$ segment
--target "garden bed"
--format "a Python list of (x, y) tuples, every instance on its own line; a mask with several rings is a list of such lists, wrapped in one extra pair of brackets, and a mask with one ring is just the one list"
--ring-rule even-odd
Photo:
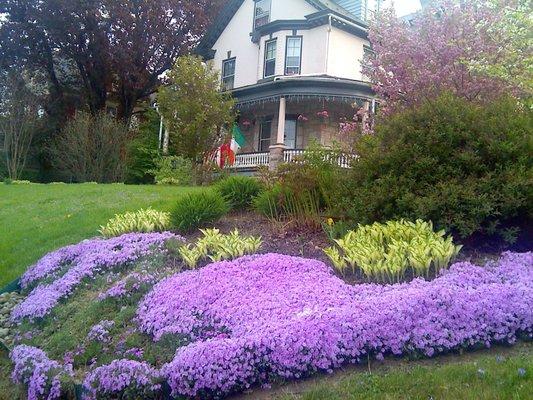
[[(441, 276), (431, 281), (417, 280), (399, 285), (347, 284), (332, 273), (331, 267), (318, 260), (325, 238), (311, 234), (293, 242), (259, 222), (251, 224), (249, 216), (235, 215), (221, 224), (222, 230), (239, 228), (248, 233), (261, 233), (266, 242), (261, 254), (226, 262), (214, 263), (193, 271), (185, 271), (185, 266), (175, 258), (175, 245), (184, 239), (172, 234), (132, 234), (109, 240), (89, 241), (51, 254), (29, 270), (21, 280), (26, 298), (10, 315), (19, 323), (16, 347), (11, 354), (15, 367), (15, 378), (39, 398), (60, 393), (74, 397), (76, 384), (83, 384), (86, 398), (121, 395), (159, 398), (170, 391), (175, 395), (206, 398), (218, 398), (255, 387), (331, 371), (344, 365), (389, 356), (430, 357), (437, 354), (488, 346), (494, 343), (512, 343), (520, 337), (530, 340), (533, 326), (533, 255), (506, 253), (501, 260), (483, 268), (467, 263), (457, 263)], [(287, 253), (308, 258), (270, 253), (270, 246), (279, 246)]]

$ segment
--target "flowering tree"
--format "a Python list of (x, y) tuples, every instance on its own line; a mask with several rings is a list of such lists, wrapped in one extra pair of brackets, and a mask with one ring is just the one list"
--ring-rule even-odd
[(473, 65), (484, 66), (494, 65), (504, 60), (506, 55), (513, 54), (515, 65), (523, 69), (522, 56), (524, 60), (528, 55), (513, 49), (512, 29), (506, 29), (502, 21), (510, 19), (500, 9), (505, 5), (510, 7), (520, 0), (495, 0), (491, 3), (481, 0), (462, 2), (455, 0), (446, 0), (438, 5), (426, 9), (409, 24), (397, 18), (392, 10), (386, 10), (370, 25), (369, 36), (374, 51), (365, 58), (363, 72), (373, 83), (377, 93), (383, 100), (383, 110), (388, 113), (400, 107), (418, 104), (424, 100), (430, 100), (440, 93), (447, 91), (472, 101), (489, 101), (505, 93), (517, 92), (518, 86), (515, 82), (505, 79), (503, 74), (493, 74), (483, 73), (490, 68), (474, 68)]

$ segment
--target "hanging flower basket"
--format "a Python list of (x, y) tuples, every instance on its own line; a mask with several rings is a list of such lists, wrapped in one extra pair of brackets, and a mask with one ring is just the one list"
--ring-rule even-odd
[(308, 117), (304, 116), (306, 115), (300, 114), (298, 117), (298, 121), (302, 122), (306, 122), (308, 121)]

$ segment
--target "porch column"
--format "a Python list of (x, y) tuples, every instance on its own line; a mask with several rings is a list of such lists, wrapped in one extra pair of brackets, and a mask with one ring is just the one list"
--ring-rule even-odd
[(269, 166), (271, 170), (275, 170), (279, 164), (283, 162), (284, 158), (285, 143), (285, 132), (286, 110), (286, 99), (282, 97), (279, 104), (278, 123), (276, 138), (276, 142), (269, 148), (270, 152), (270, 161)]

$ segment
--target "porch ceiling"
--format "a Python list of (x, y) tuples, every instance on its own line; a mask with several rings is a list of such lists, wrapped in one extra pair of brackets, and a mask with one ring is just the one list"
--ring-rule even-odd
[(330, 101), (334, 101), (353, 102), (358, 100), (362, 101), (373, 100), (374, 94), (369, 83), (360, 81), (342, 79), (325, 76), (319, 76), (307, 77), (299, 76), (297, 77), (283, 77), (234, 90), (232, 93), (236, 101), (236, 107), (240, 109), (251, 107), (260, 104), (276, 102), (284, 96), (288, 101), (297, 100), (316, 99)]

